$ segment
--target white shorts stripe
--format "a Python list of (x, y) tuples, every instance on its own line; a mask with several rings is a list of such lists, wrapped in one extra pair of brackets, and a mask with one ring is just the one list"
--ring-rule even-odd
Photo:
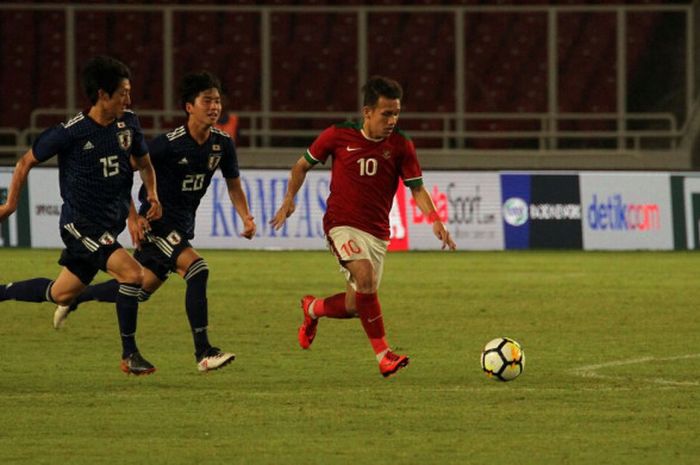
[(73, 222), (68, 224), (64, 225), (64, 229), (65, 229), (75, 238), (81, 241), (86, 248), (91, 252), (95, 252), (99, 249), (100, 245), (90, 238), (82, 235), (77, 229)]
[(82, 238), (82, 235), (78, 232), (73, 223), (68, 224), (64, 225), (64, 229), (65, 229), (74, 237), (79, 240)]
[(92, 252), (94, 252), (98, 250), (100, 246), (98, 244), (88, 237), (84, 237), (80, 240), (86, 248)]
[(164, 239), (160, 237), (156, 236), (153, 236), (153, 241), (155, 244), (166, 256), (171, 257), (173, 253), (173, 249), (171, 245)]

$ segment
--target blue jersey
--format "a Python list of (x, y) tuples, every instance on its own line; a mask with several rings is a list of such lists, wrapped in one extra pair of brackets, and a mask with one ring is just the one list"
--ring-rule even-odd
[[(194, 238), (195, 214), (200, 202), (210, 184), (212, 177), (218, 166), (225, 178), (239, 178), (239, 171), (236, 152), (231, 138), (227, 133), (212, 127), (210, 136), (204, 144), (200, 145), (191, 137), (186, 126), (181, 126), (171, 132), (157, 137), (149, 143), (150, 158), (156, 172), (158, 196), (163, 209), (163, 217), (157, 221), (182, 233), (189, 239)], [(140, 213), (144, 216), (150, 207), (146, 197), (146, 189), (142, 187), (138, 195), (142, 203)]]
[(41, 134), (32, 147), (34, 155), (40, 163), (58, 155), (60, 193), (63, 200), (60, 219), (60, 227), (73, 223), (96, 226), (117, 235), (124, 229), (130, 203), (133, 172), (129, 159), (131, 154), (140, 158), (149, 152), (137, 117), (132, 111), (126, 111), (123, 116), (107, 126), (100, 125), (83, 112), (79, 113), (69, 121), (48, 129)]

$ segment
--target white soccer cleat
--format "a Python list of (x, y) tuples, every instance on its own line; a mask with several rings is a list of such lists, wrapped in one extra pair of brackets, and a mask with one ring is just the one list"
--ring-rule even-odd
[(206, 372), (218, 369), (224, 367), (235, 359), (235, 355), (231, 353), (226, 353), (215, 347), (210, 347), (197, 361), (197, 367), (200, 372)]
[(55, 330), (61, 329), (64, 325), (67, 318), (70, 312), (70, 306), (66, 305), (58, 305), (54, 313), (53, 320), (53, 326)]

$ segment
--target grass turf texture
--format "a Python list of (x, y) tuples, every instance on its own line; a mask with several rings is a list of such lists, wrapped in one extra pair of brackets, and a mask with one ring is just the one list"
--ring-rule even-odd
[[(692, 253), (493, 252), (389, 254), (380, 293), (390, 344), (413, 357), (410, 366), (391, 379), (382, 379), (359, 320), (322, 320), (311, 351), (299, 350), (295, 336), (301, 317), (297, 302), (303, 294), (330, 295), (344, 286), (331, 255), (321, 252), (202, 251), (211, 268), (209, 290), (211, 342), (238, 355), (237, 361), (219, 372), (197, 374), (184, 309), (184, 283), (176, 275), (140, 309), (138, 341), (143, 354), (159, 368), (152, 377), (127, 377), (118, 370), (120, 349), (113, 305), (85, 303), (60, 332), (51, 329), (52, 304), (0, 302), (0, 463), (149, 464), (472, 464), (494, 463), (543, 464), (697, 464), (700, 390), (700, 320), (698, 316), (697, 255)], [(521, 342), (528, 360), (524, 375), (510, 383), (496, 383), (480, 373), (479, 356), (484, 343), (503, 334)], [(57, 251), (0, 249), (1, 282), (58, 274)]]

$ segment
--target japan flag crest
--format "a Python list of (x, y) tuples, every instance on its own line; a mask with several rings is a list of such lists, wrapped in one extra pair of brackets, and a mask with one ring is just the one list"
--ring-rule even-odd
[(131, 146), (132, 142), (132, 134), (131, 130), (127, 130), (121, 131), (117, 133), (117, 137), (120, 148), (125, 151), (129, 150)]

